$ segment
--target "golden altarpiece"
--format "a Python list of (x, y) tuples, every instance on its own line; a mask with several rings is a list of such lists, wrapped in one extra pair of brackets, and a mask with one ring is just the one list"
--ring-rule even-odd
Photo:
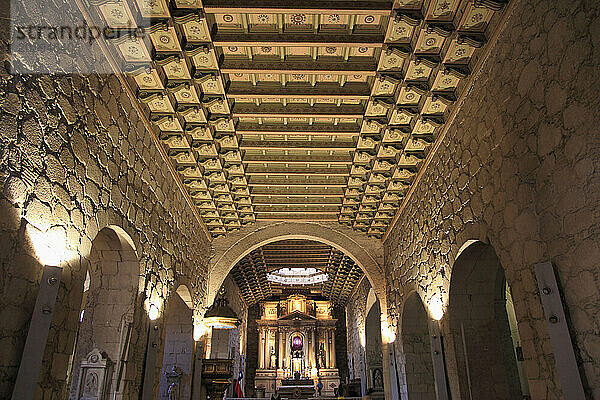
[(258, 364), (255, 376), (255, 387), (264, 387), (267, 396), (277, 388), (285, 393), (286, 389), (303, 387), (311, 390), (320, 378), (323, 385), (322, 395), (333, 395), (333, 389), (339, 386), (340, 380), (338, 370), (336, 366), (335, 335), (336, 319), (332, 318), (332, 305), (330, 301), (312, 300), (300, 295), (291, 295), (287, 299), (276, 301), (266, 301), (261, 303), (261, 317), (257, 322), (259, 333), (258, 338)]

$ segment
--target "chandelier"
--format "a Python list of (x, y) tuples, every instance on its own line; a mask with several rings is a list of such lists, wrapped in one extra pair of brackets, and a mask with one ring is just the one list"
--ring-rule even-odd
[(267, 280), (271, 282), (278, 283), (285, 285), (310, 285), (324, 282), (328, 280), (328, 274), (321, 271), (315, 268), (281, 268), (270, 273), (267, 273)]

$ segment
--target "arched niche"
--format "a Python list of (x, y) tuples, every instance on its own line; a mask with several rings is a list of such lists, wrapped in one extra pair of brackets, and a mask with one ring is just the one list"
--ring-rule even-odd
[(379, 302), (371, 288), (367, 297), (367, 302), (365, 324), (365, 361), (366, 365), (367, 393), (374, 391), (383, 391), (383, 368), (384, 364), (383, 357), (381, 326), (381, 310)]
[(211, 265), (209, 277), (207, 299), (206, 304), (212, 304), (219, 289), (230, 271), (241, 259), (252, 251), (266, 244), (287, 239), (305, 239), (317, 241), (331, 246), (343, 252), (354, 260), (362, 269), (379, 299), (382, 312), (387, 316), (387, 310), (385, 302), (385, 280), (382, 267), (383, 257), (383, 249), (381, 241), (356, 232), (340, 224), (327, 224), (311, 222), (262, 222), (249, 225), (226, 236), (217, 238), (213, 242), (214, 254)]
[(94, 348), (106, 353), (114, 365), (108, 389), (111, 398), (129, 398), (137, 396), (141, 379), (138, 373), (143, 361), (145, 335), (139, 333), (145, 321), (141, 293), (143, 289), (140, 266), (133, 240), (121, 227), (111, 225), (100, 230), (92, 242), (83, 290), (78, 329), (68, 375), (70, 382), (70, 399), (76, 399), (80, 364)]
[(404, 360), (405, 364), (404, 369), (406, 377), (406, 391), (408, 399), (431, 400), (436, 400), (435, 384), (431, 351), (428, 322), (429, 318), (420, 296), (417, 292), (413, 292), (404, 302), (401, 319), (401, 342), (404, 355)]
[(164, 330), (162, 362), (158, 399), (169, 399), (169, 394), (184, 399), (189, 398), (191, 389), (194, 342), (193, 337), (193, 310), (191, 294), (189, 288), (181, 283), (175, 290), (171, 291), (164, 314)]
[(505, 399), (528, 398), (529, 390), (521, 363), (522, 359), (519, 353), (519, 338), (512, 303), (503, 268), (492, 246), (479, 241), (468, 241), (461, 249), (452, 269), (447, 317), (448, 318), (457, 370), (457, 376), (461, 397), (468, 398)]

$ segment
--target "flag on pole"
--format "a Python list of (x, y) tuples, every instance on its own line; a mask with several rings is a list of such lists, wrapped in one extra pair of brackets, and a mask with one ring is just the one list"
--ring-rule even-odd
[(241, 383), (243, 378), (243, 374), (241, 370), (240, 371), (238, 378), (235, 383), (234, 390), (234, 397), (237, 398), (242, 398), (244, 397), (242, 388)]

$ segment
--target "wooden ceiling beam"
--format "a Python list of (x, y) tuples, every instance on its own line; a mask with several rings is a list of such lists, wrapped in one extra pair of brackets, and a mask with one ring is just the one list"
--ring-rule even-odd
[(318, 186), (307, 189), (300, 187), (290, 187), (290, 189), (286, 189), (282, 192), (278, 192), (269, 189), (265, 187), (260, 186), (258, 187), (253, 187), (251, 191), (250, 196), (256, 196), (260, 195), (265, 196), (288, 196), (292, 197), (297, 196), (305, 196), (310, 195), (315, 196), (338, 197), (343, 197), (344, 192), (343, 188), (333, 187), (326, 189)]
[(254, 118), (258, 117), (287, 118), (296, 118), (300, 117), (309, 118), (353, 118), (362, 119), (364, 115), (364, 106), (360, 104), (344, 104), (340, 106), (320, 104), (313, 106), (295, 103), (285, 106), (281, 104), (268, 104), (264, 103), (258, 106), (254, 104), (244, 103), (234, 103), (232, 115), (235, 117), (250, 117)]
[(281, 198), (273, 199), (258, 197), (253, 201), (253, 205), (294, 205), (311, 205), (340, 206), (343, 204), (341, 199), (333, 198), (315, 199), (309, 200), (305, 200), (301, 198), (285, 198), (283, 195)]
[(349, 151), (356, 151), (356, 144), (352, 141), (335, 141), (313, 140), (309, 141), (279, 140), (253, 140), (241, 139), (239, 146), (240, 149), (262, 150), (266, 149), (289, 150), (309, 150), (316, 149), (340, 151), (344, 150)]
[(286, 124), (262, 123), (263, 124), (241, 121), (236, 126), (236, 132), (263, 133), (286, 134), (294, 133), (298, 134), (315, 135), (321, 134), (326, 135), (330, 135), (359, 134), (361, 129), (361, 125), (356, 123), (350, 123), (340, 122), (339, 124), (323, 123), (316, 121), (312, 124), (300, 123), (295, 123), (291, 122)]
[(357, 48), (361, 47), (374, 48), (380, 48), (384, 46), (384, 35), (380, 34), (353, 34), (349, 35), (339, 34), (326, 34), (320, 33), (316, 34), (296, 33), (233, 33), (217, 33), (213, 38), (213, 45), (219, 47), (228, 47), (232, 46), (239, 47), (274, 46), (297, 47), (348, 47)]
[(253, 199), (253, 203), (255, 197), (277, 197), (286, 196), (292, 198), (296, 197), (307, 198), (332, 198), (339, 199), (343, 198), (343, 193), (308, 193), (304, 192), (300, 193), (295, 193), (288, 191), (282, 194), (275, 193), (271, 191), (265, 190), (257, 193), (257, 189), (256, 187), (250, 195)]
[(360, 135), (360, 131), (318, 131), (298, 130), (294, 130), (292, 125), (289, 131), (285, 130), (236, 130), (237, 134), (242, 135), (266, 135), (273, 136), (288, 135), (292, 136), (297, 135), (325, 136), (352, 137), (356, 137)]
[(316, 186), (339, 187), (347, 187), (347, 181), (345, 177), (333, 177), (330, 179), (325, 178), (297, 179), (299, 178), (291, 179), (279, 179), (256, 177), (254, 177), (247, 183), (251, 186), (301, 186)]
[(227, 97), (233, 99), (246, 99), (251, 98), (260, 100), (277, 98), (282, 99), (297, 99), (299, 98), (311, 100), (327, 99), (342, 100), (367, 100), (370, 98), (369, 94), (362, 93), (360, 94), (348, 94), (326, 93), (309, 93), (309, 90), (304, 91), (300, 91), (296, 94), (286, 94), (278, 93), (274, 90), (271, 90), (270, 93), (259, 94), (248, 91), (244, 93), (227, 93)]
[(318, 2), (318, 7), (315, 7), (315, 0), (298, 0), (288, 3), (282, 2), (279, 0), (255, 0), (251, 1), (227, 0), (203, 0), (203, 6), (205, 13), (245, 13), (249, 14), (264, 13), (278, 14), (285, 13), (299, 13), (322, 14), (322, 13), (348, 15), (381, 15), (386, 16), (391, 14), (392, 6), (392, 1), (366, 1), (356, 0), (344, 2), (328, 0)]
[[(220, 68), (221, 73), (246, 73), (265, 74), (269, 73), (276, 74), (321, 74), (344, 75), (352, 75), (377, 76), (377, 67), (376, 62), (364, 61), (349, 61), (329, 62), (309, 60), (301, 61), (291, 60), (287, 61), (271, 60), (267, 61), (257, 60), (245, 60), (243, 61), (226, 59), (222, 61)], [(365, 83), (358, 83), (350, 82), (351, 86), (363, 86), (368, 85)]]
[(305, 170), (291, 169), (288, 171), (281, 171), (281, 169), (273, 170), (266, 169), (259, 171), (246, 171), (246, 176), (252, 177), (253, 176), (318, 176), (332, 176), (337, 177), (341, 176), (345, 177), (349, 176), (349, 172), (344, 169), (337, 168), (333, 171), (329, 171), (325, 168), (321, 169), (317, 169), (312, 171)]
[(298, 163), (309, 164), (349, 165), (353, 163), (350, 155), (338, 155), (340, 154), (329, 155), (325, 158), (321, 159), (317, 159), (314, 155), (310, 156), (311, 155), (277, 155), (245, 154), (242, 160), (243, 164), (259, 163), (272, 164), (270, 163), (291, 164)]

